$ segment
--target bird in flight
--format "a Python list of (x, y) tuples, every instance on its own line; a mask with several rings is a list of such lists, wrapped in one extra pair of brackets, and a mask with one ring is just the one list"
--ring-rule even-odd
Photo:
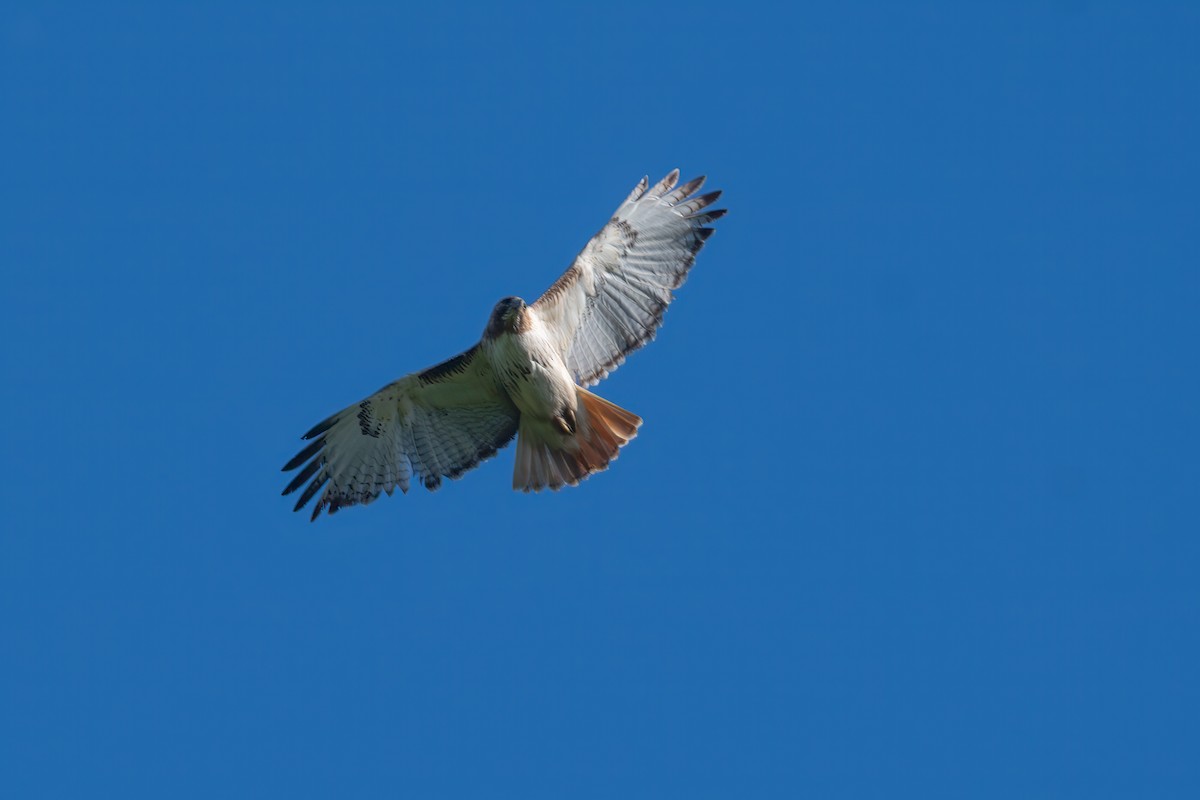
[(710, 208), (721, 192), (699, 193), (704, 177), (677, 186), (679, 173), (676, 169), (652, 187), (644, 177), (561, 277), (532, 305), (515, 296), (496, 303), (478, 344), (445, 362), (390, 383), (372, 395), (318, 423), (301, 438), (310, 442), (282, 468), (285, 472), (301, 468), (283, 491), (284, 496), (304, 487), (294, 508), (298, 512), (320, 491), (311, 519), (347, 506), (372, 503), (382, 493), (407, 492), (414, 479), (434, 491), (445, 477), (457, 478), (518, 436), (512, 488), (528, 492), (572, 486), (608, 465), (636, 434), (642, 418), (586, 390), (622, 364), (628, 354), (652, 340), (668, 307), (713, 229), (707, 226), (727, 212)]

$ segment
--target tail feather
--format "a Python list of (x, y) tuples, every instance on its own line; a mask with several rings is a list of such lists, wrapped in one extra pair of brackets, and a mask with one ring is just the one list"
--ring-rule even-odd
[(584, 389), (577, 387), (576, 430), (574, 434), (566, 434), (543, 421), (521, 418), (514, 470), (513, 488), (528, 492), (548, 488), (556, 490), (565, 485), (576, 485), (590, 474), (604, 470), (617, 457), (619, 449), (635, 437), (642, 420), (636, 415)]

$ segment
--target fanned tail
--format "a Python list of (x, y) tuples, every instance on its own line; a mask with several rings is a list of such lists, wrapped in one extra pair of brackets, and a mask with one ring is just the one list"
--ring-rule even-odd
[(565, 485), (574, 486), (594, 472), (602, 471), (617, 457), (619, 449), (634, 438), (642, 421), (640, 417), (582, 388), (577, 386), (576, 431), (565, 434), (546, 421), (522, 418), (519, 429), (512, 488), (528, 492), (549, 488), (555, 491)]

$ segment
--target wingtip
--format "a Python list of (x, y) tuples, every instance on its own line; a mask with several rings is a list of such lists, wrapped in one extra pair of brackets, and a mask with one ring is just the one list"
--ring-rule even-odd
[(689, 180), (685, 183), (677, 185), (674, 189), (665, 195), (664, 198), (670, 205), (675, 206), (685, 201), (702, 188), (706, 180), (706, 176), (702, 175)]
[(656, 199), (660, 199), (667, 195), (677, 184), (679, 173), (679, 169), (674, 169), (665, 176), (648, 191), (646, 196)]
[(303, 464), (318, 452), (324, 446), (325, 438), (322, 436), (306, 446), (295, 456), (286, 463), (281, 471), (288, 472), (295, 469)]
[(649, 187), (649, 179), (648, 175), (644, 175), (640, 181), (635, 186), (627, 198), (626, 202), (631, 203), (635, 202), (643, 196)]
[(318, 423), (314, 426), (301, 437), (304, 440), (309, 440), (325, 432), (335, 424), (339, 416), (335, 414)]

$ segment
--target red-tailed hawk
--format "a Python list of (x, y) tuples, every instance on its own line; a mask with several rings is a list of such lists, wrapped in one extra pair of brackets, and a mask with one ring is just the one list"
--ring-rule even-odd
[(517, 297), (506, 297), (496, 304), (479, 343), (446, 362), (395, 381), (369, 397), (320, 422), (302, 437), (311, 442), (282, 468), (286, 472), (304, 466), (283, 491), (284, 496), (307, 484), (294, 508), (297, 512), (320, 491), (312, 516), (371, 501), (398, 487), (406, 493), (414, 477), (433, 491), (445, 477), (457, 478), (518, 436), (512, 488), (526, 491), (575, 485), (592, 473), (604, 470), (639, 428), (642, 419), (586, 390), (624, 362), (625, 356), (652, 340), (667, 308), (713, 228), (707, 226), (726, 212), (709, 208), (721, 192), (698, 195), (703, 176), (677, 187), (677, 169), (650, 188), (645, 177), (562, 275), (532, 306)]

